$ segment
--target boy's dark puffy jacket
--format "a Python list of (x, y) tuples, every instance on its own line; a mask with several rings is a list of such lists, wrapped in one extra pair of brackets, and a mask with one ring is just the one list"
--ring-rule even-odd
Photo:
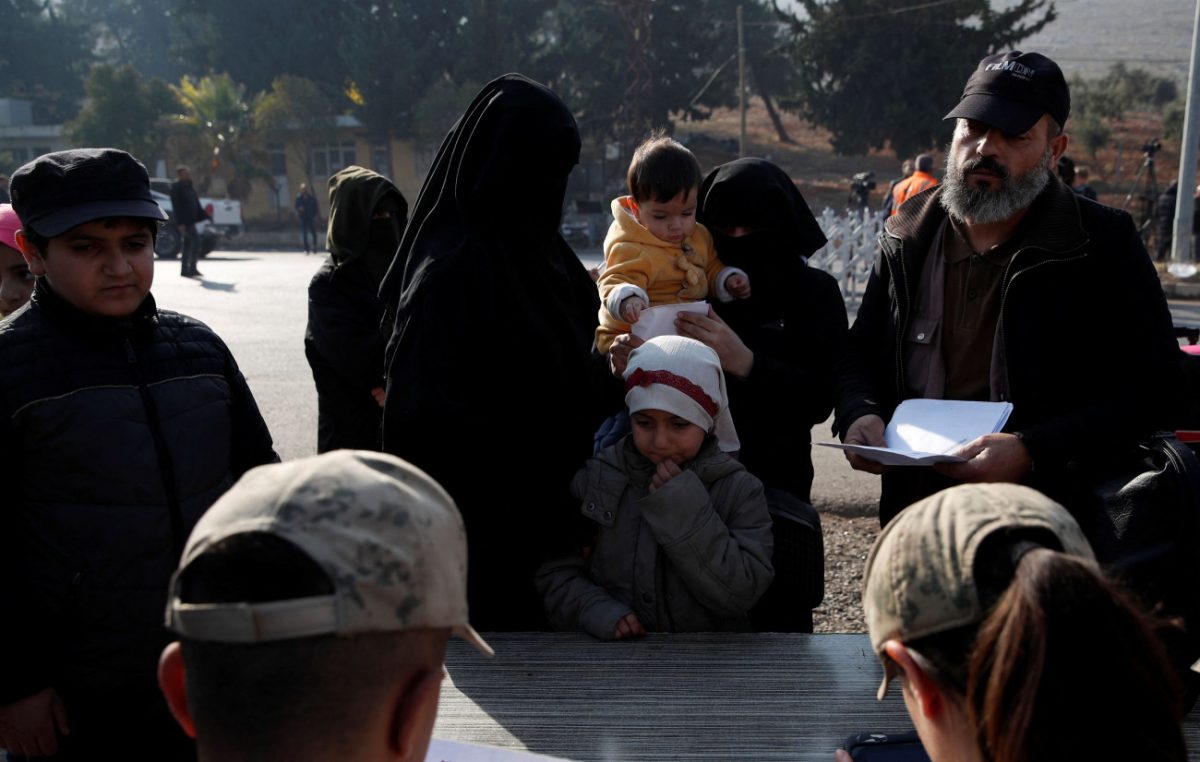
[(279, 459), (255, 402), (226, 345), (205, 325), (177, 313), (157, 310), (151, 295), (128, 320), (102, 319), (81, 313), (39, 281), (31, 303), (0, 324), (0, 608), (5, 618), (0, 648), (0, 705), (52, 686), (64, 697), (69, 715), (85, 721), (88, 713), (153, 689), (157, 657), (167, 638), (162, 623), (168, 581), (189, 531), (206, 509), (247, 469)]

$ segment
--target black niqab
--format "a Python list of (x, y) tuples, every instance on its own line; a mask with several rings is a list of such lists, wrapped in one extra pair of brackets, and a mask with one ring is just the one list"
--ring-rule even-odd
[(600, 299), (585, 269), (558, 232), (567, 178), (579, 156), (580, 140), (573, 116), (559, 98), (547, 88), (519, 75), (505, 75), (484, 87), (443, 141), (423, 187), (399, 249), (381, 289), (392, 329), (387, 355), (388, 383), (383, 448), (424, 468), (455, 498), (467, 525), (470, 554), (469, 596), (473, 622), (484, 629), (529, 629), (541, 625), (541, 606), (533, 592), (532, 577), (545, 549), (565, 529), (557, 523), (570, 517), (568, 483), (590, 452), (591, 435), (603, 417), (614, 383), (590, 352)]
[[(715, 168), (705, 179), (700, 190), (698, 220), (710, 228), (718, 254), (726, 265), (742, 268), (749, 276), (752, 296), (714, 307), (756, 356), (748, 379), (727, 377), (731, 411), (742, 442), (741, 462), (769, 487), (786, 490), (808, 502), (813, 473), (809, 448), (811, 427), (825, 419), (833, 407), (833, 369), (847, 332), (846, 312), (836, 281), (827, 273), (808, 267), (805, 260), (826, 243), (826, 237), (791, 178), (780, 168), (762, 159), (743, 158)], [(735, 237), (722, 232), (738, 227), (751, 229), (751, 234)]]
[[(758, 158), (744, 158), (719, 166), (706, 177), (700, 189), (698, 219), (712, 231), (717, 251), (724, 264), (746, 270), (760, 312), (764, 302), (773, 303), (765, 309), (771, 311), (776, 301), (788, 298), (787, 286), (804, 266), (804, 260), (826, 244), (827, 239), (800, 192), (787, 174), (774, 164)], [(735, 227), (750, 228), (753, 232), (737, 238), (722, 232)]]

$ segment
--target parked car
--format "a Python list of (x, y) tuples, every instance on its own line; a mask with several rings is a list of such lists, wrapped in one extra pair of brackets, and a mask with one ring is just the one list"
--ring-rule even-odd
[[(202, 197), (198, 200), (211, 219), (198, 222), (196, 226), (200, 241), (199, 257), (204, 257), (215, 249), (221, 238), (239, 235), (243, 229), (241, 204), (238, 200)], [(182, 239), (173, 217), (173, 206), (169, 195), (170, 181), (163, 178), (151, 178), (151, 195), (170, 219), (160, 230), (155, 247), (155, 254), (162, 259), (175, 259), (181, 250)]]

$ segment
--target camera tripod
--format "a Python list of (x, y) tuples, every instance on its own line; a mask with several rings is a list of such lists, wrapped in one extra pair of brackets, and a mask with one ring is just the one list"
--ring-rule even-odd
[(1151, 239), (1156, 235), (1156, 211), (1159, 194), (1155, 165), (1155, 155), (1161, 146), (1158, 140), (1153, 140), (1143, 146), (1144, 159), (1123, 201), (1121, 209), (1125, 211), (1136, 196), (1141, 212), (1134, 215), (1137, 221), (1138, 230), (1148, 250), (1151, 250)]

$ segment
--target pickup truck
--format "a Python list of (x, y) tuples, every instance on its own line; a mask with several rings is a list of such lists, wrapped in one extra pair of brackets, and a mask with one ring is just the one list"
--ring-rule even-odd
[[(215, 249), (222, 237), (231, 237), (240, 234), (243, 228), (241, 204), (238, 200), (202, 197), (198, 200), (211, 219), (198, 222), (196, 226), (200, 241), (199, 257), (204, 257)], [(182, 243), (181, 236), (173, 220), (172, 205), (169, 194), (171, 181), (164, 178), (151, 178), (151, 195), (170, 219), (160, 230), (155, 247), (155, 253), (161, 259), (173, 259), (178, 256)]]

